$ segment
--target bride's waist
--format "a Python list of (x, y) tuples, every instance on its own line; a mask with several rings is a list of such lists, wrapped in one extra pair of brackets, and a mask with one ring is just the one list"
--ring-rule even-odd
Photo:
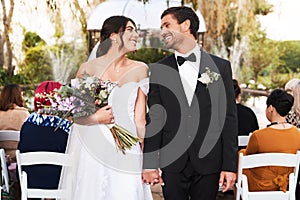
[[(126, 130), (130, 132), (131, 134), (136, 135), (136, 129), (135, 125), (132, 121), (124, 120), (119, 120), (115, 118), (115, 124), (116, 124)], [(77, 126), (79, 128), (92, 129), (96, 128), (105, 129), (109, 129), (114, 125), (112, 124), (95, 124), (85, 125), (74, 123), (73, 126)]]
[(133, 119), (134, 115), (134, 113), (130, 113), (120, 112), (113, 112), (113, 116), (116, 118), (127, 119)]

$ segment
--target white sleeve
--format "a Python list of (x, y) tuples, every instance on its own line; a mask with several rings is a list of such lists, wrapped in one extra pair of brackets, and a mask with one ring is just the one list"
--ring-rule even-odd
[(149, 91), (149, 78), (145, 78), (145, 79), (140, 80), (139, 84), (139, 88), (142, 90), (145, 95), (147, 95)]

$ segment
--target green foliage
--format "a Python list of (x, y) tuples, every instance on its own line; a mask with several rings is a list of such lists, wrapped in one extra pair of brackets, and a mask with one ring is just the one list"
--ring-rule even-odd
[(34, 32), (26, 32), (24, 36), (24, 38), (22, 44), (22, 50), (25, 52), (29, 49), (33, 47), (39, 46), (40, 45), (44, 46), (46, 43), (39, 35)]
[(300, 41), (284, 41), (282, 42), (278, 42), (279, 49), (281, 53), (279, 59), (283, 62), (278, 66), (281, 68), (287, 69), (286, 72), (289, 70), (290, 70), (293, 72), (300, 72)]
[(53, 80), (52, 69), (50, 60), (46, 47), (39, 45), (40, 46), (33, 47), (27, 50), (24, 61), (19, 67), (20, 67), (20, 74), (24, 75), (24, 78), (25, 76), (27, 80), (30, 80), (30, 83), (39, 83), (46, 80)]
[(272, 12), (272, 10), (273, 6), (265, 1), (259, 0), (255, 0), (254, 3), (255, 1), (254, 5), (255, 5), (254, 13), (257, 15), (266, 15), (271, 12)]
[(248, 50), (244, 56), (245, 61), (244, 65), (250, 67), (252, 70), (253, 74), (253, 78), (257, 83), (259, 73), (265, 68), (269, 66), (271, 63), (275, 66), (277, 66), (280, 61), (279, 61), (278, 57), (277, 44), (273, 41), (269, 39), (266, 38), (266, 34), (260, 31), (257, 31), (252, 33), (250, 37), (250, 45)]
[(6, 70), (2, 68), (0, 68), (0, 85), (2, 86), (8, 83), (8, 77), (6, 73)]
[(128, 58), (141, 61), (147, 63), (147, 64), (156, 62), (160, 60), (166, 56), (171, 54), (170, 52), (159, 48), (142, 48), (133, 53), (129, 53), (128, 56)]
[(254, 75), (253, 71), (250, 66), (246, 66), (246, 65), (242, 67), (241, 67), (239, 71), (238, 78), (239, 76), (239, 82), (244, 83), (248, 83), (252, 78), (253, 80), (253, 73)]
[(10, 83), (19, 84), (25, 84), (29, 82), (26, 78), (26, 77), (21, 74), (17, 74), (13, 76), (9, 77), (8, 75), (7, 77), (7, 73), (5, 69), (1, 68), (0, 69), (0, 86), (3, 86)]
[(251, 44), (249, 53), (250, 53), (248, 60), (245, 62), (243, 67), (240, 72), (240, 80), (246, 82), (252, 79), (256, 80), (255, 84), (253, 88), (256, 89), (257, 85), (261, 84), (270, 89), (278, 88), (284, 88), (284, 85), (291, 79), (296, 77), (300, 78), (299, 48), (299, 42), (291, 41), (279, 42), (270, 40), (264, 37), (257, 37), (258, 35), (253, 36)]

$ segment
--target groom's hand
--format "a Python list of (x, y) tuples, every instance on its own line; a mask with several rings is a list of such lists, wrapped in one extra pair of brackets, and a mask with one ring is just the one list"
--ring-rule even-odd
[(224, 171), (222, 171), (220, 175), (219, 184), (219, 186), (223, 188), (222, 192), (226, 192), (229, 189), (233, 188), (234, 185), (236, 180), (236, 173)]
[(160, 175), (159, 172), (159, 170), (143, 170), (142, 175), (142, 181), (147, 184), (154, 185), (160, 183), (158, 184), (164, 185), (163, 180)]

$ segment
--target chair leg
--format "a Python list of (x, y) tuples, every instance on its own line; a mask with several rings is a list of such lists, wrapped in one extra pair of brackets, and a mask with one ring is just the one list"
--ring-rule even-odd
[(233, 189), (234, 193), (234, 197), (236, 200), (240, 200), (240, 196), (237, 190), (237, 187), (234, 185)]
[(234, 195), (236, 200), (240, 200), (240, 189), (236, 189), (235, 191), (234, 189)]

